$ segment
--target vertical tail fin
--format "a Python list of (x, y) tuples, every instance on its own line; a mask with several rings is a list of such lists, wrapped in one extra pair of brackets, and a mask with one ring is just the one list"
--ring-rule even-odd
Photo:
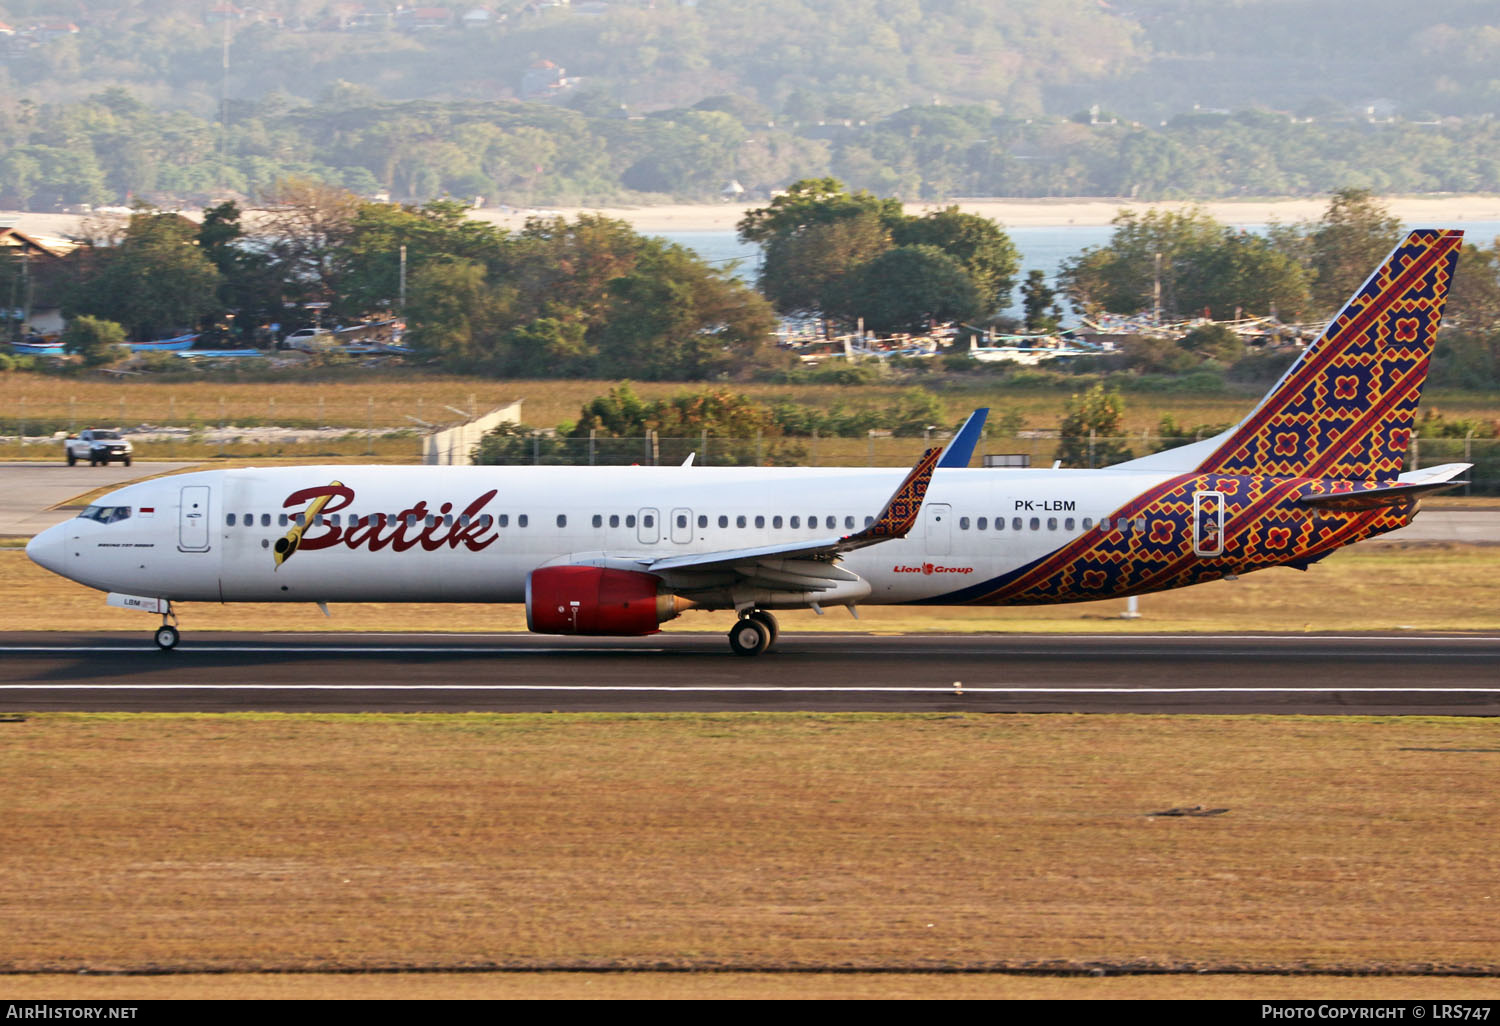
[(1200, 473), (1333, 477), (1351, 479), (1394, 478), (1400, 471), (1462, 238), (1460, 231), (1425, 229), (1412, 231), (1371, 276), (1252, 413), (1197, 468)]

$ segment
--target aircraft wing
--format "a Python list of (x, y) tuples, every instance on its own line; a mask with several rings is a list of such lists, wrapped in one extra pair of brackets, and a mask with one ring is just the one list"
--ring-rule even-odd
[[(775, 572), (775, 564), (789, 561), (802, 564), (822, 563), (828, 571), (841, 553), (886, 541), (905, 537), (917, 521), (922, 503), (943, 450), (935, 446), (927, 450), (911, 470), (870, 526), (852, 534), (804, 540), (777, 545), (660, 557), (642, 556), (634, 560), (647, 572), (731, 570), (743, 576), (752, 576), (746, 572), (755, 567), (757, 575), (766, 570)], [(810, 566), (797, 567), (797, 576), (804, 576)], [(847, 571), (837, 571), (830, 580)]]

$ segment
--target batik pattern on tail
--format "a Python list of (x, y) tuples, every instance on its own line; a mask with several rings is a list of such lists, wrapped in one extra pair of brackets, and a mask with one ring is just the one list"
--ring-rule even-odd
[(1254, 474), (1282, 477), (1388, 479), (1400, 473), (1448, 288), (1454, 273), (1462, 232), (1420, 229), (1412, 232), (1351, 300), (1256, 411), (1198, 469), (1199, 473)]

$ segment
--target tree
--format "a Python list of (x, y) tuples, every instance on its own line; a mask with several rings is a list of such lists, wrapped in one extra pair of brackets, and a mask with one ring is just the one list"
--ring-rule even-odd
[(774, 236), (765, 243), (758, 285), (760, 290), (782, 314), (808, 316), (822, 311), (827, 304), (828, 293), (856, 268), (888, 250), (891, 244), (889, 231), (877, 214), (866, 211), (839, 221), (811, 224), (792, 234)]
[(464, 206), (451, 201), (434, 201), (420, 208), (380, 203), (360, 203), (334, 256), (335, 276), (341, 287), (341, 305), (354, 316), (384, 309), (396, 312), (401, 298), (402, 249), (404, 248), (408, 281), (431, 262), (442, 258), (472, 260), (493, 271), (503, 263), (504, 230), (468, 217)]
[[(573, 438), (606, 437), (637, 439), (655, 431), (661, 440), (682, 440), (679, 444), (693, 445), (704, 436), (720, 440), (710, 447), (715, 465), (750, 465), (762, 460), (769, 464), (793, 463), (803, 455), (801, 447), (787, 441), (773, 409), (746, 396), (717, 387), (651, 401), (640, 400), (628, 382), (585, 404), (571, 434)], [(663, 460), (680, 461), (681, 455), (663, 453)]]
[(1500, 238), (1487, 249), (1481, 245), (1466, 242), (1460, 252), (1455, 276), (1448, 297), (1444, 316), (1445, 322), (1469, 332), (1492, 332), (1500, 329)]
[(1189, 309), (1181, 303), (1179, 282), (1184, 269), (1191, 266), (1193, 260), (1222, 241), (1226, 228), (1197, 207), (1189, 207), (1179, 211), (1153, 210), (1143, 214), (1123, 210), (1113, 220), (1114, 229), (1109, 243), (1103, 247), (1090, 247), (1077, 257), (1064, 262), (1058, 280), (1077, 311), (1094, 314), (1103, 311), (1127, 314), (1153, 309), (1160, 295), (1160, 308), (1165, 316), (1174, 317)]
[(1061, 321), (1062, 311), (1056, 302), (1057, 292), (1048, 285), (1045, 270), (1033, 269), (1028, 274), (1026, 282), (1021, 286), (1026, 331), (1036, 333), (1051, 333), (1057, 331)]
[(1081, 396), (1075, 393), (1066, 403), (1064, 415), (1060, 423), (1060, 443), (1056, 456), (1065, 466), (1090, 468), (1111, 465), (1131, 459), (1133, 455), (1122, 439), (1124, 402), (1118, 391), (1106, 390), (1102, 384), (1096, 384)]
[[(287, 287), (288, 298), (298, 302), (335, 300), (342, 290), (338, 278), (340, 249), (346, 242), (363, 201), (352, 193), (310, 178), (286, 177), (277, 180), (261, 198), (262, 209), (255, 235), (258, 245), (270, 255)], [(364, 311), (335, 310), (334, 315), (357, 314)]]
[(942, 210), (930, 212), (920, 217), (902, 217), (892, 228), (892, 240), (896, 246), (921, 245), (932, 246), (957, 259), (973, 281), (987, 307), (986, 313), (1007, 307), (1020, 265), (1020, 255), (1012, 241), (999, 224), (987, 218), (960, 212), (957, 207), (951, 206)]
[(1238, 333), (1221, 324), (1209, 324), (1196, 327), (1183, 338), (1181, 344), (1184, 349), (1203, 357), (1213, 359), (1226, 366), (1234, 363), (1245, 355), (1245, 343)]
[[(677, 379), (739, 374), (765, 360), (776, 321), (767, 303), (739, 281), (705, 264), (688, 250), (658, 238), (643, 238), (622, 222), (587, 214), (570, 223), (560, 218), (533, 220), (516, 236), (453, 233), (429, 224), (418, 235), (422, 256), (412, 277), (407, 315), (413, 345), (455, 369), (529, 377), (602, 376)], [(408, 212), (400, 222), (409, 230), (418, 215)]]
[(823, 309), (825, 291), (858, 266), (891, 247), (891, 225), (903, 218), (899, 201), (878, 199), (864, 192), (851, 195), (837, 179), (825, 178), (797, 181), (766, 207), (748, 212), (737, 226), (741, 240), (762, 244), (763, 256), (758, 282), (759, 289), (783, 314), (808, 315)]
[(64, 301), (64, 314), (70, 318), (78, 314), (90, 314), (122, 323), (133, 338), (144, 341), (167, 337), (193, 328), (202, 319), (223, 309), (218, 293), (223, 278), (198, 244), (198, 225), (176, 214), (141, 211), (132, 216), (117, 246), (109, 248), (81, 248), (70, 257), (79, 273)]
[(850, 194), (841, 182), (834, 178), (801, 179), (775, 197), (768, 206), (747, 212), (736, 227), (742, 241), (765, 244), (775, 237), (795, 234), (814, 224), (827, 224), (851, 218), (863, 213), (873, 213), (887, 223), (896, 221), (903, 217), (900, 201), (892, 199), (880, 200), (865, 192)]
[(1319, 310), (1331, 312), (1340, 307), (1364, 281), (1372, 267), (1377, 267), (1400, 240), (1403, 226), (1367, 189), (1345, 188), (1335, 193), (1322, 219), (1312, 225), (1308, 237), (1312, 274), (1312, 301)]
[(836, 286), (830, 289), (826, 302), (827, 312), (849, 324), (862, 316), (867, 328), (881, 333), (922, 333), (937, 323), (975, 319), (988, 312), (985, 299), (959, 261), (936, 247), (918, 245), (894, 248), (857, 267)]
[(1177, 299), (1183, 312), (1204, 311), (1206, 316), (1227, 319), (1245, 314), (1260, 316), (1273, 314), (1284, 320), (1295, 321), (1307, 310), (1310, 300), (1307, 273), (1293, 257), (1278, 249), (1273, 241), (1262, 236), (1226, 229), (1214, 244), (1205, 244), (1180, 256), (1177, 280)]
[(126, 336), (124, 328), (116, 322), (82, 314), (70, 320), (61, 337), (65, 352), (81, 356), (86, 366), (97, 366), (110, 363), (130, 354), (124, 344)]
[[(892, 323), (917, 324), (924, 316), (916, 310), (963, 310), (962, 317), (978, 317), (1008, 303), (1020, 257), (1008, 236), (995, 222), (950, 207), (914, 218), (905, 215), (898, 200), (881, 200), (863, 192), (850, 194), (837, 179), (827, 178), (798, 181), (766, 207), (748, 212), (738, 225), (740, 239), (763, 245), (763, 260), (757, 285), (781, 313), (807, 315), (822, 312), (850, 320), (882, 304), (888, 312), (864, 315), (871, 327)], [(904, 313), (870, 295), (871, 276), (882, 273), (866, 269), (894, 249), (908, 250), (904, 257), (889, 258), (884, 267), (923, 265), (926, 283), (941, 293), (916, 298), (908, 283), (893, 282), (904, 289), (902, 299), (891, 299)], [(931, 261), (911, 257), (918, 249), (942, 254), (970, 281), (966, 288), (952, 282), (946, 270), (936, 277)], [(963, 291), (962, 302), (955, 299), (954, 287)], [(865, 309), (852, 311), (851, 302)]]

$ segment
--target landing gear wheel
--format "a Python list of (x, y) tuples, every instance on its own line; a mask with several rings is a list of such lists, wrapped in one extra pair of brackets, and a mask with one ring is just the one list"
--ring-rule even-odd
[(776, 619), (769, 611), (757, 609), (749, 612), (748, 617), (762, 623), (769, 630), (769, 638), (768, 647), (775, 645), (779, 637), (779, 625)]
[(737, 655), (747, 657), (760, 655), (770, 647), (771, 639), (771, 632), (761, 620), (749, 616), (738, 620), (731, 629), (728, 636), (731, 649)]
[(180, 638), (180, 632), (175, 626), (164, 624), (155, 631), (155, 643), (163, 650), (171, 650), (176, 646)]

